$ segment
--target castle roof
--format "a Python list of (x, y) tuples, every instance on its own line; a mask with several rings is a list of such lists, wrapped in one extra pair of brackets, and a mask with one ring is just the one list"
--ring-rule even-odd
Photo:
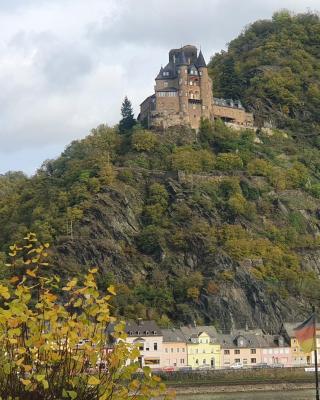
[(155, 77), (156, 81), (158, 79), (163, 79), (163, 72), (164, 70), (162, 66), (161, 66), (160, 70), (156, 78)]
[(188, 64), (184, 51), (181, 51), (180, 55), (179, 60), (177, 63), (177, 65), (188, 65)]
[(196, 66), (199, 68), (204, 67), (206, 67), (206, 63), (203, 55), (201, 50), (200, 51), (196, 62)]
[[(157, 74), (156, 80), (165, 79), (163, 80), (171, 79), (176, 77), (175, 68), (173, 62), (170, 61), (164, 68), (162, 66), (161, 68), (158, 75)], [(165, 73), (167, 74), (164, 74)]]

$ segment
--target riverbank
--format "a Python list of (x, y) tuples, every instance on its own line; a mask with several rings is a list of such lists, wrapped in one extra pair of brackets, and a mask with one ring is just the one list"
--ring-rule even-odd
[(203, 394), (203, 395), (212, 394), (235, 393), (242, 393), (267, 392), (293, 392), (305, 390), (314, 388), (314, 384), (310, 383), (301, 383), (297, 384), (293, 383), (280, 383), (276, 384), (271, 384), (239, 385), (217, 386), (211, 385), (189, 386), (183, 386), (183, 387), (167, 385), (169, 391), (174, 390), (177, 396)]
[(314, 373), (305, 371), (304, 368), (290, 368), (274, 369), (243, 370), (222, 370), (183, 372), (178, 372), (163, 374), (160, 375), (162, 379), (168, 388), (176, 391), (178, 395), (225, 393), (286, 391), (293, 391), (311, 389), (314, 387)]

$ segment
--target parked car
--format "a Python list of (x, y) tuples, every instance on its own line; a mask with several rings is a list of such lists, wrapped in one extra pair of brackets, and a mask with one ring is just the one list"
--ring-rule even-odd
[(201, 365), (196, 369), (201, 370), (209, 370), (210, 369), (210, 365), (208, 364), (205, 364)]
[(284, 368), (284, 364), (279, 363), (276, 363), (268, 365), (269, 367), (274, 368)]
[(262, 368), (268, 368), (269, 367), (267, 363), (260, 363), (256, 364), (253, 368), (259, 368), (257, 369)]
[(239, 362), (236, 362), (230, 366), (230, 368), (235, 369), (239, 369), (243, 368), (243, 363)]
[(179, 371), (183, 372), (187, 372), (192, 371), (192, 366), (187, 366), (179, 368)]

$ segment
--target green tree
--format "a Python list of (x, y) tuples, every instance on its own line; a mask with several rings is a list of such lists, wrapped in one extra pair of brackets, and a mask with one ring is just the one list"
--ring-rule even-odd
[(121, 112), (122, 118), (119, 123), (119, 132), (121, 133), (125, 133), (131, 130), (136, 123), (134, 116), (132, 105), (130, 101), (126, 96), (122, 104), (121, 108)]

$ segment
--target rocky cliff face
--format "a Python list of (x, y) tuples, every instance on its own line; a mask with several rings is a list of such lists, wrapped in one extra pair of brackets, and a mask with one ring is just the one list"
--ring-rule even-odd
[[(148, 173), (136, 172), (131, 184), (122, 183), (116, 187), (105, 187), (101, 193), (97, 194), (91, 207), (87, 209), (81, 222), (74, 227), (74, 240), (63, 237), (57, 244), (58, 263), (68, 271), (76, 269), (78, 273), (92, 266), (99, 266), (103, 276), (112, 272), (117, 283), (124, 284), (134, 292), (137, 284), (146, 287), (145, 299), (138, 296), (140, 302), (145, 304), (142, 314), (150, 315), (150, 308), (160, 318), (164, 312), (174, 321), (182, 323), (190, 323), (198, 320), (214, 324), (224, 331), (245, 326), (262, 328), (270, 332), (276, 332), (283, 320), (299, 320), (307, 310), (309, 302), (294, 292), (286, 291), (285, 295), (279, 290), (285, 283), (277, 282), (276, 288), (254, 274), (255, 268), (263, 266), (264, 261), (263, 257), (237, 259), (229, 254), (224, 246), (216, 242), (212, 250), (203, 243), (213, 235), (211, 228), (217, 229), (227, 222), (242, 226), (247, 230), (257, 234), (260, 228), (261, 219), (252, 222), (239, 216), (232, 221), (226, 221), (226, 216), (216, 207), (210, 206), (208, 194), (203, 193), (200, 197), (200, 201), (194, 201), (195, 194), (199, 188), (199, 182), (219, 180), (219, 176), (201, 176), (201, 180), (191, 174), (186, 184), (186, 177)], [(161, 237), (153, 250), (149, 251), (139, 245), (139, 238), (145, 227), (143, 212), (146, 204), (146, 194), (150, 185), (156, 182), (160, 183), (168, 194), (168, 203), (166, 211), (161, 218), (166, 219)], [(298, 211), (307, 225), (307, 230), (315, 236), (319, 233), (317, 219), (317, 201), (296, 190), (271, 193), (275, 218), (281, 218), (294, 210), (294, 203), (300, 198)], [(319, 274), (320, 268), (320, 251), (316, 249), (304, 249), (299, 250), (301, 269)], [(164, 306), (148, 298), (148, 293), (151, 289), (159, 292), (171, 290), (173, 294), (172, 302)], [(198, 295), (192, 296), (176, 294), (172, 286), (186, 279), (184, 290), (194, 286), (199, 289)], [(172, 245), (170, 235), (183, 228), (183, 243)], [(193, 285), (194, 272), (201, 272), (202, 282)], [(194, 229), (195, 220), (200, 227), (194, 235), (188, 236), (188, 229)], [(183, 205), (187, 209), (177, 217), (177, 207)], [(251, 185), (255, 185), (258, 177), (249, 179)]]

